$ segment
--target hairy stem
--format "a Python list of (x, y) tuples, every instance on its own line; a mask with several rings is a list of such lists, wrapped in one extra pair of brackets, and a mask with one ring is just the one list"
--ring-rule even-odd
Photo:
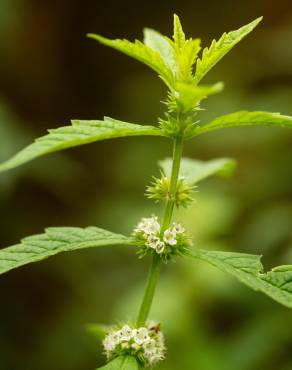
[[(172, 218), (175, 201), (175, 196), (177, 188), (177, 183), (179, 175), (180, 164), (182, 155), (183, 145), (183, 137), (179, 136), (174, 140), (173, 154), (173, 158), (171, 176), (170, 182), (169, 195), (166, 204), (162, 221), (161, 234), (167, 229), (170, 223)], [(137, 326), (139, 327), (145, 325), (146, 320), (147, 320), (152, 303), (161, 267), (161, 259), (157, 254), (153, 258), (149, 273), (145, 291), (142, 303), (140, 309), (137, 321)]]

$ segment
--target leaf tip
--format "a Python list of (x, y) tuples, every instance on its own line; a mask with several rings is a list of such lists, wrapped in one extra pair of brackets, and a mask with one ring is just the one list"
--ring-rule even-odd
[(96, 35), (92, 33), (87, 33), (86, 36), (88, 38), (95, 38)]
[(252, 27), (253, 29), (263, 20), (263, 16), (261, 16), (257, 18), (251, 22), (250, 21), (250, 25), (254, 26)]
[(101, 42), (104, 40), (104, 37), (100, 36), (102, 35), (91, 33), (87, 33), (86, 36), (88, 38)]
[(220, 82), (215, 83), (214, 87), (213, 85), (214, 92), (218, 93), (224, 90), (225, 86), (224, 82), (222, 81), (218, 81)]

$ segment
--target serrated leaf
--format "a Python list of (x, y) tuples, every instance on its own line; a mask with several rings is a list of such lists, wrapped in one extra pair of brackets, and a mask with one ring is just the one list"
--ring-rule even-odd
[(292, 128), (292, 117), (279, 114), (279, 113), (264, 112), (258, 111), (253, 112), (243, 111), (237, 112), (221, 116), (217, 118), (211, 122), (205, 125), (200, 127), (196, 127), (194, 131), (192, 136), (196, 136), (204, 133), (216, 130), (230, 127), (247, 126), (275, 126)]
[(145, 28), (143, 31), (144, 35), (144, 44), (147, 45), (147, 46), (160, 54), (164, 62), (168, 67), (171, 70), (175, 73), (177, 69), (177, 68), (174, 56), (174, 52), (172, 47), (165, 37), (158, 32), (154, 30), (149, 28)]
[(0, 172), (11, 169), (43, 155), (65, 149), (106, 139), (130, 136), (140, 136), (144, 135), (157, 136), (164, 136), (163, 131), (153, 126), (146, 126), (124, 122), (105, 117), (103, 121), (99, 120), (73, 120), (72, 125), (49, 130), (49, 134), (46, 135), (35, 140), (35, 142), (25, 148), (8, 160), (0, 165)]
[(173, 37), (175, 45), (179, 48), (182, 48), (184, 45), (186, 40), (184, 32), (179, 18), (176, 14), (174, 14), (174, 18), (173, 33)]
[(176, 59), (178, 67), (178, 79), (181, 81), (185, 81), (190, 83), (194, 83), (192, 72), (193, 66), (197, 58), (198, 54), (201, 49), (200, 45), (201, 41), (200, 39), (195, 39), (189, 38), (179, 50), (176, 50)]
[[(182, 158), (181, 162), (180, 173), (180, 177), (184, 177), (187, 183), (192, 185), (197, 183), (202, 180), (208, 177), (216, 174), (223, 175), (228, 175), (234, 170), (236, 163), (233, 159), (227, 158), (223, 158), (206, 161), (195, 160), (188, 158)], [(159, 162), (159, 165), (162, 169), (165, 175), (169, 177), (171, 173), (172, 160), (171, 158), (167, 158)]]
[(174, 14), (174, 30), (173, 37), (174, 41), (169, 40), (169, 42), (172, 46), (174, 53), (176, 63), (177, 67), (176, 69), (177, 71), (176, 75), (178, 81), (188, 83), (193, 83), (192, 68), (196, 60), (201, 47), (200, 45), (201, 41), (200, 39), (193, 39), (191, 38), (186, 40), (185, 34), (184, 33), (178, 16)]
[(88, 37), (92, 38), (105, 45), (113, 48), (147, 65), (159, 74), (159, 75), (169, 87), (173, 86), (174, 80), (174, 76), (172, 70), (165, 63), (162, 57), (158, 51), (154, 50), (148, 46), (136, 39), (134, 43), (124, 39), (111, 40), (96, 34), (88, 34)]
[(132, 239), (119, 234), (116, 234), (106, 230), (95, 227), (80, 228), (76, 227), (52, 227), (46, 229), (45, 233), (27, 237), (21, 240), (20, 244), (14, 245), (0, 250), (0, 274), (16, 268), (30, 263), (39, 261), (62, 252), (72, 251), (85, 248), (106, 246), (113, 245), (128, 245), (132, 244)]
[(256, 291), (260, 291), (285, 306), (292, 308), (292, 265), (281, 266), (277, 267), (266, 273), (263, 272), (263, 267), (261, 261), (261, 256), (241, 253), (228, 252), (212, 251), (198, 249), (190, 252), (191, 256), (208, 262), (221, 270), (234, 276), (240, 281)]
[(228, 33), (224, 33), (221, 38), (217, 41), (213, 40), (210, 47), (203, 50), (202, 56), (197, 62), (196, 66), (196, 70), (194, 80), (197, 85), (201, 80), (213, 67), (218, 62), (239, 42), (255, 28), (262, 19), (262, 17), (256, 19), (250, 23), (244, 26), (237, 30)]
[(134, 357), (126, 356), (122, 356), (118, 357), (113, 360), (106, 365), (96, 370), (138, 370), (139, 368), (138, 364), (135, 358)]

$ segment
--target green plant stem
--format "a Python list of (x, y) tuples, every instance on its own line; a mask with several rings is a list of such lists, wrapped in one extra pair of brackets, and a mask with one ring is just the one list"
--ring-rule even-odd
[[(183, 137), (179, 136), (174, 141), (172, 170), (170, 182), (169, 195), (165, 208), (163, 217), (162, 221), (161, 234), (167, 229), (171, 221), (175, 202), (175, 195), (177, 187), (177, 183), (179, 175), (180, 164), (182, 155), (183, 145)], [(146, 320), (147, 320), (152, 303), (156, 287), (160, 272), (162, 260), (159, 255), (154, 255), (153, 258), (149, 273), (145, 291), (142, 303), (140, 309), (137, 321), (137, 326), (139, 327), (145, 325)]]
[(169, 193), (165, 208), (163, 217), (161, 231), (161, 235), (167, 229), (171, 221), (174, 207), (175, 203), (175, 199), (179, 174), (181, 160), (183, 148), (183, 136), (178, 136), (174, 142), (172, 167), (170, 183)]
[(137, 327), (139, 327), (144, 326), (145, 322), (147, 319), (152, 303), (156, 286), (160, 272), (161, 264), (161, 259), (158, 255), (154, 255), (153, 258), (149, 273), (146, 287), (141, 307), (139, 313), (137, 321)]

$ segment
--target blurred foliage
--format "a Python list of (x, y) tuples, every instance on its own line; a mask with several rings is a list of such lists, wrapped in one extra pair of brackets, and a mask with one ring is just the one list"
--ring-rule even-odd
[[(67, 124), (70, 118), (99, 118), (104, 115), (139, 123), (155, 123), (164, 108), (159, 102), (165, 98), (163, 85), (142, 65), (86, 39), (85, 32), (97, 32), (109, 37), (140, 37), (142, 26), (150, 26), (164, 33), (171, 33), (171, 16), (174, 11), (181, 16), (188, 34), (202, 37), (204, 44), (228, 29), (233, 29), (260, 15), (265, 15), (263, 24), (215, 68), (206, 82), (225, 80), (226, 90), (220, 95), (210, 98), (202, 115), (202, 123), (220, 114), (242, 109), (254, 109), (276, 111), (291, 115), (292, 73), (291, 61), (292, 21), (292, 1), (279, 0), (276, 7), (273, 1), (258, 0), (239, 2), (209, 0), (199, 3), (184, 0), (177, 2), (120, 2), (72, 1), (0, 0), (0, 133), (1, 137), (0, 160), (5, 159), (47, 128)], [(1, 277), (0, 336), (0, 368), (4, 370), (91, 370), (104, 361), (100, 344), (86, 332), (85, 325), (91, 322), (110, 323), (136, 314), (149, 263), (147, 259), (140, 261), (127, 248), (80, 251), (19, 269)], [(0, 240), (3, 246), (15, 243), (23, 236), (39, 232), (46, 226), (93, 225), (128, 233), (141, 216), (161, 211), (142, 195), (153, 174), (158, 175), (157, 161), (170, 155), (170, 143), (158, 138), (131, 138), (99, 143), (43, 158), (0, 176), (1, 227)], [(261, 295), (249, 290), (206, 264), (179, 260), (164, 267), (152, 313), (153, 317), (161, 321), (167, 336), (168, 357), (161, 369), (208, 370), (292, 370), (292, 312)], [(238, 168), (233, 179), (213, 179), (200, 184), (195, 205), (178, 215), (194, 236), (195, 244), (201, 247), (264, 254), (265, 267), (292, 262), (292, 132), (284, 129), (258, 128), (238, 128), (207, 135), (186, 144), (185, 155), (196, 158), (234, 157), (238, 162)]]

